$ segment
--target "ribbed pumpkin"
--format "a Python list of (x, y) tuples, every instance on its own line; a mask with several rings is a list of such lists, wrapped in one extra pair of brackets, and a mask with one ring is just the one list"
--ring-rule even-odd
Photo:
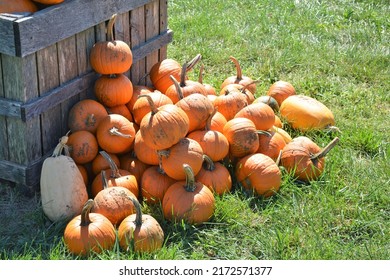
[(66, 225), (63, 236), (64, 243), (70, 252), (75, 255), (85, 256), (92, 252), (99, 253), (105, 250), (110, 250), (114, 247), (116, 239), (116, 232), (112, 223), (104, 215), (96, 213), (90, 213), (92, 207), (94, 202), (93, 199), (89, 199), (84, 205), (81, 214), (76, 216)]
[(102, 119), (104, 119), (108, 114), (106, 108), (99, 102), (95, 100), (91, 99), (84, 99), (74, 104), (69, 112), (68, 117), (68, 125), (69, 129), (73, 132), (82, 130), (86, 130), (94, 134), (96, 133), (97, 127)]
[(107, 179), (107, 187), (118, 186), (124, 187), (129, 190), (138, 198), (139, 192), (138, 183), (136, 177), (128, 171), (123, 169), (119, 169), (119, 168), (108, 153), (104, 151), (100, 151), (100, 155), (102, 155), (105, 160), (109, 163), (109, 168), (102, 170), (100, 174), (96, 175), (91, 185), (91, 193), (94, 198), (99, 191), (103, 189), (105, 182), (102, 181), (103, 179), (101, 175), (100, 175), (102, 171), (104, 171)]
[[(68, 136), (63, 136), (51, 156), (45, 159), (42, 166), (40, 180), (40, 192), (43, 212), (53, 222), (59, 221), (65, 219), (69, 219), (81, 213), (84, 204), (88, 199), (88, 194), (84, 180), (76, 164), (66, 151), (67, 147)], [(65, 149), (65, 155), (62, 154)]]
[(238, 92), (242, 94), (246, 97), (247, 103), (247, 104), (251, 104), (254, 102), (255, 98), (254, 94), (248, 89), (248, 88), (250, 84), (246, 85), (236, 84), (229, 84), (222, 88), (219, 95), (221, 95), (233, 92)]
[(232, 179), (228, 169), (222, 163), (218, 162), (214, 162), (211, 158), (204, 154), (203, 158), (204, 160), (202, 169), (198, 173), (195, 177), (195, 180), (202, 183), (210, 189), (213, 193), (218, 195), (222, 195), (231, 191), (232, 187)]
[[(167, 95), (172, 101), (175, 104), (181, 99), (190, 95), (194, 93), (202, 94), (202, 95), (206, 96), (207, 94), (206, 90), (203, 85), (198, 82), (199, 81), (188, 80), (186, 77), (186, 64), (183, 64), (183, 67), (181, 72), (180, 83), (178, 81), (175, 77), (171, 75), (170, 78), (173, 82), (171, 86), (165, 91), (165, 95)], [(179, 89), (181, 90), (179, 93)]]
[(0, 13), (24, 13), (28, 12), (33, 13), (39, 10), (36, 4), (30, 0), (0, 0)]
[(337, 137), (332, 140), (326, 147), (322, 149), (314, 142), (309, 138), (305, 136), (298, 136), (285, 146), (282, 151), (281, 161), (281, 165), (286, 168), (286, 170), (296, 178), (302, 181), (309, 181), (318, 179), (322, 174), (324, 170), (325, 164), (325, 157), (330, 150), (339, 142), (339, 138)]
[(71, 133), (68, 138), (67, 143), (69, 147), (69, 151), (70, 155), (74, 160), (78, 164), (85, 164), (93, 161), (97, 154), (99, 149), (98, 142), (95, 135), (88, 131), (84, 130), (79, 130), (81, 131), (76, 131)]
[(275, 114), (271, 107), (263, 103), (259, 102), (260, 103), (253, 103), (241, 109), (235, 116), (235, 118), (246, 118), (250, 120), (254, 123), (257, 130), (269, 130), (274, 125), (275, 121)]
[(153, 252), (157, 250), (161, 249), (164, 242), (164, 233), (160, 225), (156, 219), (152, 216), (147, 214), (143, 214), (142, 212), (140, 203), (136, 200), (132, 200), (135, 207), (136, 213), (128, 216), (121, 223), (118, 228), (118, 234), (119, 244), (122, 249), (126, 251), (129, 250), (142, 253), (145, 252)]
[(137, 197), (128, 189), (121, 186), (116, 186), (108, 187), (108, 185), (105, 171), (102, 171), (101, 173), (103, 185), (103, 189), (94, 197), (93, 206), (91, 210), (94, 213), (98, 213), (103, 215), (110, 220), (111, 223), (115, 226), (119, 226), (123, 219), (132, 214), (136, 212), (132, 200), (129, 198), (137, 199)]
[(301, 131), (316, 130), (321, 130), (335, 125), (335, 121), (334, 116), (331, 110), (318, 100), (314, 98), (308, 96), (300, 95), (292, 95), (284, 100), (280, 108), (280, 112), (282, 119), (286, 120), (293, 128)]
[(230, 146), (229, 147), (229, 155), (235, 158), (239, 158), (256, 152), (259, 146), (258, 132), (253, 122), (246, 118), (234, 118), (228, 121), (224, 127), (223, 133), (228, 141)]
[(216, 89), (213, 85), (206, 83), (203, 82), (204, 70), (204, 66), (203, 63), (200, 67), (199, 73), (198, 82), (203, 85), (206, 91), (207, 96), (212, 95), (212, 96), (216, 96), (217, 94)]
[(221, 89), (223, 89), (226, 85), (231, 84), (236, 84), (244, 85), (252, 84), (248, 88), (254, 95), (256, 91), (256, 84), (255, 84), (253, 79), (247, 76), (242, 75), (242, 70), (238, 60), (234, 57), (230, 55), (230, 59), (235, 65), (236, 70), (236, 74), (235, 76), (231, 76), (227, 78), (223, 81), (221, 85)]
[(119, 165), (120, 169), (126, 170), (130, 172), (131, 174), (135, 176), (138, 183), (138, 186), (141, 186), (141, 180), (142, 176), (145, 171), (149, 166), (149, 165), (144, 162), (141, 161), (136, 155), (134, 150), (131, 152), (126, 154), (120, 155), (119, 160), (120, 164)]
[(286, 143), (284, 140), (283, 136), (282, 136), (278, 133), (272, 131), (266, 134), (259, 134), (259, 147), (257, 151), (257, 153), (261, 153), (266, 155), (270, 157), (275, 161), (276, 161), (279, 155), (281, 150), (285, 147)]
[(213, 162), (214, 161), (220, 161), (228, 155), (229, 151), (229, 143), (224, 134), (221, 132), (211, 129), (211, 122), (213, 117), (217, 112), (214, 108), (213, 113), (209, 117), (206, 124), (205, 129), (192, 131), (186, 136), (198, 142), (202, 148), (204, 154), (211, 158)]
[(159, 161), (158, 150), (154, 149), (147, 145), (146, 144), (143, 137), (142, 136), (140, 131), (138, 131), (135, 136), (134, 147), (134, 151), (138, 159), (145, 163), (145, 164), (152, 165), (158, 165)]
[(192, 139), (188, 138), (182, 138), (179, 142), (168, 149), (160, 151), (162, 158), (161, 160), (162, 166), (167, 175), (176, 180), (184, 180), (186, 177), (185, 169), (182, 168), (183, 164), (188, 164), (191, 168), (194, 176), (198, 173), (202, 166), (203, 158), (203, 151), (199, 143)]
[(120, 105), (124, 105), (128, 103), (131, 99), (133, 94), (133, 87), (132, 83), (128, 77), (123, 74), (112, 74), (110, 75), (103, 75), (98, 78), (95, 82), (94, 87), (94, 92), (97, 99), (102, 104), (107, 107), (112, 107)]
[(255, 153), (246, 156), (242, 158), (237, 162), (235, 174), (238, 182), (240, 182), (243, 187), (257, 195), (268, 197), (273, 195), (280, 189), (281, 183), (281, 173), (276, 163), (269, 157), (263, 154), (259, 153)]
[(134, 121), (133, 117), (130, 111), (126, 105), (126, 104), (124, 105), (119, 105), (112, 107), (107, 107), (107, 110), (109, 114), (118, 114), (123, 116), (131, 122), (135, 122)]
[(154, 149), (159, 150), (168, 148), (175, 144), (188, 133), (189, 125), (189, 120), (187, 114), (182, 109), (175, 105), (171, 104), (167, 104), (157, 108), (149, 95), (143, 95), (138, 98), (147, 98), (151, 108), (151, 112), (147, 113), (143, 118), (140, 124), (140, 131), (145, 144)]
[(131, 99), (126, 105), (126, 106), (129, 110), (131, 112), (133, 111), (133, 107), (139, 96), (142, 95), (148, 94), (154, 91), (155, 90), (151, 87), (142, 85), (133, 85), (133, 94)]
[(197, 225), (209, 221), (213, 215), (215, 210), (215, 199), (210, 189), (202, 183), (195, 181), (194, 175), (190, 166), (184, 163), (182, 168), (183, 168), (186, 175), (185, 181), (179, 181), (170, 186), (164, 195), (162, 203), (163, 214), (166, 219), (175, 222), (179, 222), (183, 220), (187, 223)]
[[(226, 118), (221, 113), (217, 111), (212, 117), (210, 125), (210, 129), (215, 131), (219, 131), (219, 132), (223, 133), (223, 128), (227, 122)], [(217, 109), (215, 106), (214, 108), (217, 110)]]
[(113, 27), (117, 17), (117, 14), (114, 14), (109, 21), (107, 28), (107, 41), (96, 42), (93, 46), (90, 51), (90, 62), (92, 69), (98, 73), (107, 75), (112, 74), (119, 74), (128, 71), (131, 67), (133, 61), (133, 57), (132, 52), (128, 44), (123, 41), (119, 40), (115, 40), (113, 36)]
[[(151, 107), (147, 98), (138, 98), (136, 102), (134, 103), (133, 107), (132, 112), (134, 119), (134, 121), (138, 124), (140, 124), (144, 116), (151, 111)], [(169, 104), (173, 104), (172, 100), (167, 96), (158, 91), (154, 91), (147, 94), (148, 95), (152, 98), (154, 106), (158, 108), (164, 105)]]
[(107, 152), (112, 153), (124, 153), (130, 151), (133, 143), (136, 132), (136, 128), (135, 125), (122, 115), (116, 114), (110, 114), (101, 121), (97, 129), (96, 136), (98, 143), (101, 148)]
[(270, 130), (271, 132), (275, 132), (281, 135), (283, 138), (286, 144), (292, 141), (292, 138), (290, 134), (282, 128), (278, 127), (274, 125)]
[(147, 169), (145, 171), (142, 176), (141, 181), (141, 186), (142, 196), (146, 203), (151, 204), (156, 204), (161, 203), (165, 193), (169, 186), (176, 182), (176, 180), (168, 176), (165, 172), (160, 164), (156, 166), (151, 166)]
[(188, 133), (198, 129), (202, 129), (205, 127), (207, 120), (212, 113), (214, 109), (212, 102), (204, 95), (199, 93), (193, 93), (189, 95), (185, 96), (182, 94), (182, 90), (178, 84), (175, 80), (175, 85), (179, 94), (180, 98), (175, 104), (184, 111), (187, 115), (189, 119), (189, 126)]
[(231, 120), (239, 111), (248, 105), (248, 101), (246, 95), (245, 95), (239, 91), (235, 90), (227, 90), (223, 89), (220, 94), (216, 97), (213, 103), (214, 107), (218, 109), (218, 113), (219, 112), (225, 117), (227, 121)]
[(294, 87), (291, 83), (285, 81), (279, 80), (272, 84), (268, 90), (267, 95), (273, 97), (277, 102), (280, 107), (281, 105), (285, 99), (292, 95), (296, 95), (296, 91)]

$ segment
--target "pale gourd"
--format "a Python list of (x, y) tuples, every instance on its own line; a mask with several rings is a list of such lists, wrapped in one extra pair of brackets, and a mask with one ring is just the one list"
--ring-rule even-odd
[[(69, 136), (66, 135), (61, 138), (52, 155), (44, 160), (41, 171), (40, 185), (41, 201), (44, 214), (53, 222), (57, 222), (63, 220), (68, 220), (80, 214), (84, 205), (88, 199), (87, 189), (83, 179), (82, 175), (73, 159), (68, 155), (66, 143)], [(65, 155), (61, 154), (65, 150)]]

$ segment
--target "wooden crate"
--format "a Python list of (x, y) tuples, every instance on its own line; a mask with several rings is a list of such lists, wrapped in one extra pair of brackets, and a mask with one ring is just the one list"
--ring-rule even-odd
[(133, 64), (127, 75), (135, 85), (151, 85), (147, 75), (152, 65), (166, 57), (166, 47), (172, 39), (173, 34), (167, 27), (167, 0), (67, 0), (61, 4), (49, 7), (30, 15), (21, 16), (0, 14), (0, 179), (17, 185), (29, 192), (36, 191), (39, 184), (41, 166), (45, 158), (51, 154), (59, 139), (68, 131), (67, 116), (71, 107), (79, 100), (93, 97), (93, 84), (98, 75), (91, 69), (89, 62), (89, 51), (95, 42), (106, 40), (106, 24), (113, 13), (118, 14), (115, 26), (115, 38), (127, 42), (131, 47), (133, 54)]

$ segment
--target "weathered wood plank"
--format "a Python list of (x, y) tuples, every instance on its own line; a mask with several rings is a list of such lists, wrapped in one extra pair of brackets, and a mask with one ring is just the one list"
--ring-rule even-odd
[[(0, 114), (0, 158), (5, 159), (9, 158), (8, 157), (8, 150), (7, 135), (7, 131), (6, 120), (5, 116), (1, 116), (1, 112)], [(4, 97), (5, 95), (3, 87), (2, 62), (1, 64), (2, 59), (2, 55), (0, 53), (0, 112), (3, 110), (11, 110), (11, 108), (9, 109), (3, 106), (6, 104), (1, 102), (1, 101), (6, 99)]]
[[(160, 5), (159, 9), (160, 17), (159, 15), (160, 25), (160, 34), (166, 32), (168, 28), (168, 1), (166, 0), (160, 0)], [(163, 46), (162, 46), (159, 51), (159, 61), (161, 61), (167, 58), (167, 45)]]
[(135, 49), (140, 45), (145, 42), (145, 11), (144, 7), (140, 7), (130, 12), (130, 28), (131, 44), (130, 46), (132, 50), (133, 54), (133, 64), (130, 73), (130, 77), (134, 85), (145, 84), (145, 81), (140, 79), (145, 75), (145, 57), (137, 61), (135, 60), (136, 54), (134, 53)]
[[(149, 3), (152, 0), (107, 0), (103, 1), (99, 0), (75, 0), (62, 2), (60, 5), (54, 5), (37, 12), (33, 14), (14, 21), (16, 24), (14, 27), (16, 39), (9, 35), (4, 39), (4, 44), (0, 44), (0, 52), (5, 53), (6, 49), (9, 55), (9, 47), (5, 48), (2, 46), (9, 46), (12, 42), (16, 42), (15, 46), (14, 55), (23, 57), (78, 33), (98, 24), (110, 18), (113, 13), (123, 13)], [(0, 31), (9, 28), (7, 27), (0, 27)], [(91, 13), (91, 7), (100, 7), (95, 9)], [(2, 33), (0, 33), (0, 37), (4, 37)], [(2, 22), (0, 22), (0, 26), (2, 26)]]
[[(129, 13), (118, 14), (114, 27), (114, 39), (116, 40), (120, 40), (127, 43), (130, 47), (130, 36), (129, 17)], [(130, 70), (124, 73), (122, 73), (128, 77), (130, 77)]]
[(13, 39), (17, 36), (14, 31), (14, 26), (13, 22), (18, 18), (16, 16), (4, 14), (0, 14), (0, 53), (3, 53), (9, 55), (15, 55), (15, 50), (16, 48), (15, 43), (15, 39)]
[[(145, 35), (146, 41), (158, 35), (160, 30), (159, 25), (160, 27), (159, 16), (159, 0), (156, 0), (152, 2), (145, 5), (145, 15), (146, 31)], [(147, 55), (146, 60), (146, 71), (149, 72), (153, 65), (158, 62), (159, 57), (158, 56), (158, 50), (153, 50)], [(146, 85), (151, 86), (152, 88), (153, 85), (148, 75), (148, 79), (146, 81)]]

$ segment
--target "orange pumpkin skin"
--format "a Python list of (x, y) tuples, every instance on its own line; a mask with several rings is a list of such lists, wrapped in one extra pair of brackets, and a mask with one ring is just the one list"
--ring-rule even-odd
[(219, 132), (223, 133), (223, 128), (225, 125), (227, 121), (225, 117), (219, 112), (217, 111), (214, 115), (211, 120), (210, 129), (211, 130), (215, 131), (219, 131)]
[(68, 140), (67, 144), (69, 148), (70, 155), (77, 164), (85, 164), (93, 161), (97, 154), (99, 149), (97, 140), (94, 134), (88, 131), (82, 130), (81, 131), (77, 131), (70, 134)]
[(146, 203), (151, 204), (157, 204), (162, 202), (165, 193), (168, 188), (169, 187), (176, 182), (176, 180), (168, 176), (163, 169), (158, 166), (151, 166), (147, 169), (146, 169), (142, 176), (141, 183), (142, 196)]
[(126, 106), (129, 110), (131, 112), (133, 111), (133, 107), (135, 103), (140, 95), (145, 95), (150, 93), (154, 91), (154, 89), (150, 87), (142, 85), (133, 85), (133, 93), (132, 97), (128, 103), (126, 103)]
[(264, 134), (259, 134), (259, 147), (257, 151), (257, 153), (261, 153), (268, 156), (274, 160), (275, 162), (279, 156), (280, 152), (285, 147), (286, 143), (281, 135), (275, 132), (270, 131), (270, 135)]
[(176, 180), (183, 180), (186, 178), (186, 174), (182, 166), (184, 164), (188, 164), (192, 169), (194, 176), (199, 172), (202, 167), (203, 159), (203, 151), (199, 143), (192, 139), (187, 137), (180, 139), (180, 141), (165, 151), (161, 151), (162, 157), (161, 161), (163, 170), (165, 171), (168, 176)]
[(267, 95), (273, 97), (277, 102), (279, 106), (280, 107), (284, 100), (290, 96), (296, 94), (296, 91), (292, 84), (288, 82), (279, 80), (272, 84), (268, 90)]
[(98, 126), (101, 120), (105, 118), (108, 114), (108, 113), (104, 106), (100, 103), (92, 99), (85, 99), (80, 101), (73, 105), (68, 115), (68, 125), (69, 129), (73, 132), (82, 130), (86, 130), (94, 134), (95, 134)]
[(134, 150), (133, 152), (128, 154), (124, 154), (119, 157), (119, 162), (120, 169), (129, 171), (131, 174), (135, 176), (138, 183), (138, 186), (141, 186), (141, 180), (142, 176), (145, 171), (149, 166), (149, 165), (143, 162), (138, 158), (134, 155)]
[(174, 222), (178, 222), (182, 220), (195, 225), (203, 223), (209, 220), (213, 216), (215, 208), (215, 199), (213, 194), (208, 187), (199, 182), (195, 182), (193, 175), (189, 176), (186, 172), (187, 176), (186, 181), (179, 181), (170, 186), (164, 195), (162, 203), (163, 214), (166, 219)]
[(286, 120), (293, 128), (301, 131), (316, 130), (320, 130), (325, 128), (329, 126), (334, 126), (335, 124), (334, 116), (330, 109), (328, 108), (322, 103), (316, 99), (312, 98), (308, 96), (300, 95), (292, 95), (284, 100), (280, 108), (280, 112), (282, 119)]
[(134, 147), (134, 151), (138, 159), (144, 163), (150, 165), (158, 165), (159, 163), (158, 150), (154, 149), (147, 145), (146, 144), (143, 137), (142, 136), (140, 131), (138, 131), (135, 136)]
[[(110, 167), (110, 165), (104, 157), (99, 153), (93, 160), (92, 163), (92, 171), (95, 176), (99, 174), (103, 170), (109, 169)], [(120, 164), (119, 159), (117, 155), (112, 153), (108, 153), (110, 157), (114, 162), (117, 166), (118, 165)]]
[(123, 116), (131, 122), (135, 122), (134, 121), (133, 117), (130, 111), (126, 105), (126, 104), (122, 105), (118, 105), (113, 107), (108, 107), (107, 110), (109, 114), (118, 114)]
[(253, 122), (246, 118), (234, 118), (228, 121), (224, 127), (223, 133), (227, 139), (230, 145), (229, 150), (230, 156), (237, 158), (239, 158), (256, 152), (259, 146), (259, 140), (257, 130)]
[(255, 153), (246, 156), (242, 158), (237, 162), (235, 174), (237, 179), (242, 185), (246, 189), (250, 191), (254, 191), (255, 194), (266, 197), (269, 197), (273, 195), (280, 189), (281, 181), (281, 173), (278, 166), (276, 164), (271, 158), (263, 154), (259, 153)]
[[(205, 87), (201, 84), (199, 82), (190, 80), (186, 80), (185, 83), (181, 83), (180, 86), (181, 91), (183, 97), (186, 97), (192, 94), (197, 93), (206, 96), (207, 94)], [(165, 91), (165, 95), (169, 97), (172, 101), (174, 105), (175, 104), (181, 99), (176, 87), (174, 83)]]
[(94, 88), (95, 95), (98, 100), (102, 104), (107, 107), (112, 107), (120, 105), (124, 105), (130, 101), (132, 97), (133, 93), (133, 87), (132, 83), (128, 77), (123, 74), (118, 74), (114, 75), (102, 75), (95, 81)]
[(245, 118), (249, 119), (254, 123), (257, 130), (269, 130), (274, 125), (275, 121), (275, 114), (273, 110), (267, 105), (263, 103), (259, 102), (260, 103), (253, 103), (245, 107), (238, 112), (235, 116), (235, 118)]
[(223, 89), (221, 92), (214, 101), (213, 106), (214, 104), (214, 108), (218, 108), (218, 112), (219, 112), (225, 117), (227, 121), (231, 120), (239, 111), (248, 105), (248, 101), (246, 95), (238, 91), (229, 91), (225, 92)]
[(149, 75), (150, 73), (150, 79), (154, 87), (161, 92), (165, 94), (167, 88), (171, 86), (173, 82), (170, 77), (170, 75), (175, 76), (176, 80), (180, 80), (181, 69), (181, 65), (175, 60), (167, 58), (154, 64), (151, 69)]
[(64, 232), (64, 242), (69, 251), (73, 254), (77, 255), (86, 256), (88, 253), (93, 252), (99, 253), (105, 250), (109, 250), (113, 248), (116, 240), (116, 232), (112, 223), (103, 215), (96, 213), (90, 213), (90, 208), (93, 204), (93, 200), (91, 198), (85, 205), (81, 214), (73, 218), (66, 226)]
[(96, 136), (98, 142), (100, 147), (107, 152), (115, 154), (128, 152), (131, 148), (133, 143), (136, 132), (136, 128), (133, 123), (123, 116), (118, 114), (110, 114), (101, 121), (97, 129)]
[(157, 108), (152, 108), (151, 112), (147, 113), (143, 118), (140, 124), (140, 131), (146, 145), (154, 149), (159, 150), (166, 149), (177, 143), (179, 140), (187, 135), (189, 127), (189, 120), (187, 114), (182, 109), (175, 105), (171, 104), (167, 104)]
[(32, 0), (35, 2), (48, 5), (52, 5), (59, 4), (65, 1), (63, 0)]
[(29, 0), (0, 0), (0, 13), (24, 13), (28, 12), (33, 13), (37, 11), (38, 11), (38, 9), (37, 5), (33, 2)]
[(309, 138), (305, 136), (299, 136), (295, 138), (284, 147), (282, 151), (281, 161), (281, 165), (289, 172), (295, 177), (300, 180), (305, 181), (315, 180), (319, 178), (322, 174), (324, 170), (325, 164), (325, 156), (334, 146), (339, 140), (337, 137), (330, 142), (323, 150), (314, 142)]

